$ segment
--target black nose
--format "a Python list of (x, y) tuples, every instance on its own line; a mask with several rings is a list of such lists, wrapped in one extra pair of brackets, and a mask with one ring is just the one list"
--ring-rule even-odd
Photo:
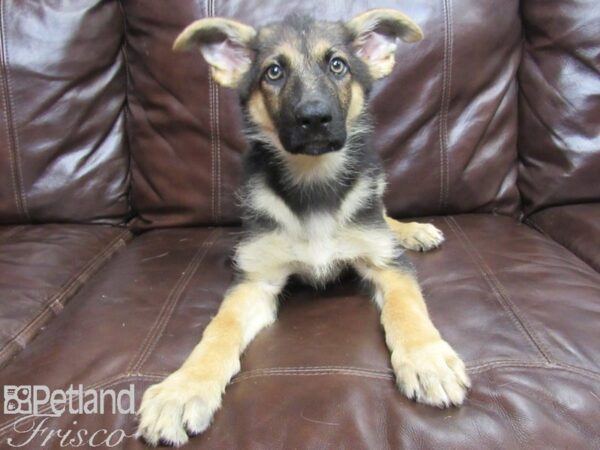
[(332, 116), (331, 111), (327, 104), (321, 101), (309, 101), (301, 104), (296, 108), (295, 114), (298, 125), (299, 125), (306, 129), (316, 129), (327, 126), (332, 120)]

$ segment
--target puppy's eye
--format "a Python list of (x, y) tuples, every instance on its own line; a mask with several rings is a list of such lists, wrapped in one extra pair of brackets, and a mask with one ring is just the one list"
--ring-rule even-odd
[(329, 64), (329, 68), (331, 72), (337, 75), (341, 75), (345, 73), (347, 70), (347, 65), (341, 58), (337, 57), (333, 58), (332, 58)]
[(284, 74), (283, 68), (278, 64), (272, 64), (272, 65), (268, 67), (265, 73), (265, 76), (267, 80), (271, 81), (275, 81), (280, 80), (283, 76), (283, 72)]

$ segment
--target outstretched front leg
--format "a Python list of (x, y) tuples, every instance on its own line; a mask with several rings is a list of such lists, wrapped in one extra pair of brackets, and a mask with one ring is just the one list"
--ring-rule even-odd
[(418, 251), (427, 251), (438, 247), (444, 240), (443, 233), (438, 228), (431, 224), (414, 222), (406, 223), (400, 222), (386, 215), (385, 220), (389, 227), (394, 233), (400, 244), (407, 249)]
[(443, 340), (430, 318), (417, 281), (414, 275), (396, 267), (388, 267), (382, 268), (364, 265), (358, 268), (365, 278), (373, 283), (376, 290), (376, 299), (381, 309), (381, 320), (385, 333), (386, 342), (391, 354), (391, 361), (398, 386), (406, 396), (419, 402), (439, 407), (462, 404), (470, 384), (463, 362), (447, 342)]
[(201, 341), (180, 368), (161, 382), (150, 387), (144, 394), (139, 412), (140, 420), (138, 432), (149, 444), (156, 445), (160, 442), (168, 443), (176, 446), (184, 444), (188, 439), (188, 434), (198, 434), (207, 428), (215, 411), (220, 407), (222, 393), (230, 380), (240, 369), (240, 356), (246, 346), (261, 329), (276, 320), (277, 297), (285, 281), (282, 279), (275, 283), (271, 281), (242, 281), (231, 288), (225, 298), (217, 314), (206, 328)]

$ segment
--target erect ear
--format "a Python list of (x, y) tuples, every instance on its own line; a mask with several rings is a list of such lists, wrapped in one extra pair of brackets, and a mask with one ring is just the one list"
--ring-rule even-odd
[(395, 53), (398, 38), (408, 43), (413, 43), (423, 39), (423, 34), (419, 26), (403, 13), (392, 9), (373, 9), (356, 16), (345, 24), (352, 36), (355, 52), (367, 65), (373, 78), (377, 79), (385, 77), (392, 72), (395, 62)]
[(205, 18), (194, 22), (185, 28), (174, 42), (173, 49), (179, 51), (198, 49), (211, 67), (212, 76), (219, 84), (225, 87), (236, 88), (243, 76), (250, 67), (255, 53), (248, 47), (256, 34), (255, 29), (249, 26), (233, 20), (218, 18)]

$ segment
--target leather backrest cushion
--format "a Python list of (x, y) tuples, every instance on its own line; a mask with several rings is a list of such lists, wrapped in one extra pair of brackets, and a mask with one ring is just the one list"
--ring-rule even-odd
[(513, 214), (518, 210), (516, 135), (517, 115), (516, 71), (520, 60), (521, 32), (517, 0), (505, 0), (500, 9), (494, 0), (352, 1), (279, 0), (195, 1), (131, 0), (124, 3), (127, 19), (127, 50), (130, 78), (129, 100), (132, 162), (132, 202), (139, 215), (137, 226), (142, 228), (175, 225), (230, 223), (238, 221), (235, 192), (239, 182), (240, 156), (244, 148), (236, 93), (218, 86), (209, 79), (207, 66), (198, 53), (177, 54), (170, 47), (178, 33), (193, 20), (207, 16), (233, 17), (255, 26), (275, 20), (292, 11), (305, 11), (330, 20), (346, 19), (369, 8), (386, 7), (401, 9), (420, 24), (426, 36), (419, 44), (400, 44), (394, 74), (377, 84), (371, 105), (377, 122), (374, 142), (386, 165), (390, 182), (385, 203), (392, 214), (404, 216), (464, 212), (493, 212)]
[(125, 120), (124, 113), (126, 77), (122, 48), (123, 36), (123, 14), (118, 1), (19, 0), (0, 2), (0, 222), (91, 222), (114, 223), (123, 222), (128, 211), (128, 156), (125, 144)]
[(522, 194), (525, 213), (531, 213), (549, 206), (596, 201), (600, 198), (600, 42), (599, 38), (600, 8), (597, 2), (569, 0), (524, 0), (522, 6), (525, 35), (522, 64), (519, 70), (520, 95), (519, 100), (520, 116), (518, 145), (520, 160), (519, 187)]

